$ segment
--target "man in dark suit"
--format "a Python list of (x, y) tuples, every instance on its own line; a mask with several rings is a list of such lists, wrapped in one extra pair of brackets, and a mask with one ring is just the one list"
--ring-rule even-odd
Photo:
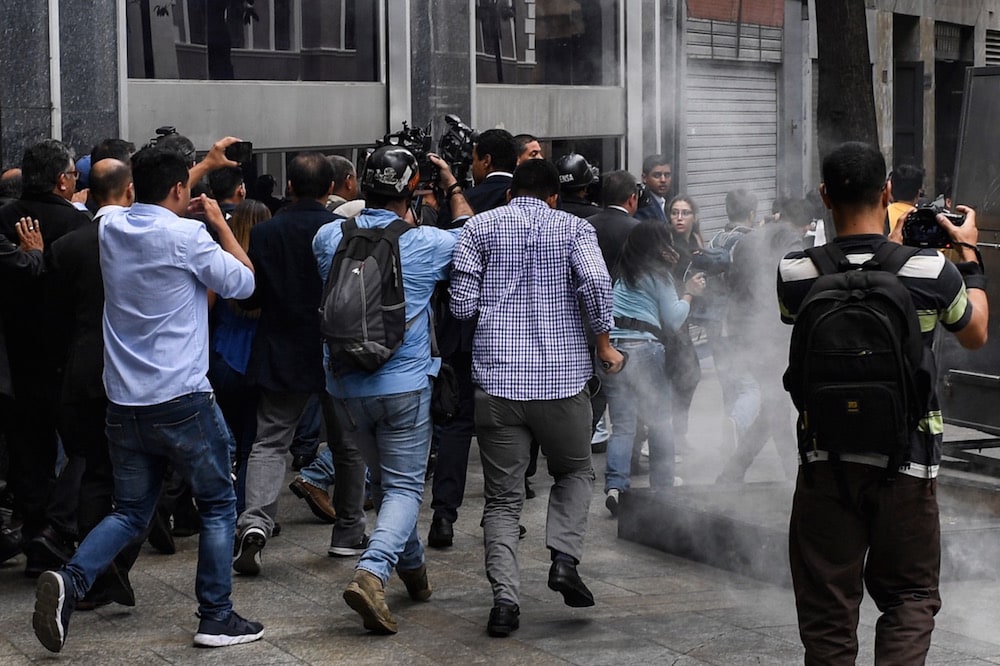
[[(283, 485), (288, 454), (296, 428), (311, 394), (326, 396), (322, 343), (318, 310), (323, 288), (311, 242), (321, 226), (340, 218), (324, 207), (333, 188), (333, 165), (319, 152), (306, 152), (295, 157), (288, 167), (289, 187), (294, 200), (271, 219), (252, 228), (248, 253), (255, 268), (256, 286), (253, 296), (242, 303), (246, 308), (260, 308), (260, 318), (249, 361), (248, 378), (260, 387), (256, 437), (247, 464), (245, 509), (237, 519), (238, 549), (232, 567), (239, 573), (257, 575), (262, 567), (260, 554), (274, 530), (278, 498)], [(357, 556), (366, 550), (365, 519), (363, 509), (364, 467), (359, 450), (346, 446), (336, 433), (327, 399), (324, 408), (337, 481), (333, 498), (336, 515), (330, 553)]]
[[(455, 371), (459, 387), (459, 402), (457, 412), (453, 420), (440, 426), (437, 459), (434, 469), (431, 504), (433, 515), (427, 541), (428, 545), (435, 548), (451, 547), (453, 540), (453, 524), (457, 519), (457, 511), (463, 500), (471, 439), (474, 434), (472, 370), (472, 341), (476, 322), (460, 322), (451, 316), (446, 289), (439, 292), (436, 312), (438, 344), (443, 358)], [(508, 194), (518, 156), (518, 143), (510, 133), (502, 129), (489, 129), (480, 134), (473, 148), (472, 174), (476, 185), (465, 193), (465, 198), (476, 214), (507, 204)]]
[(653, 154), (644, 158), (642, 168), (642, 182), (645, 186), (646, 194), (643, 202), (635, 213), (635, 217), (640, 220), (651, 219), (656, 219), (668, 224), (669, 222), (665, 206), (672, 191), (672, 184), (673, 174), (672, 161), (669, 156), (662, 154)]
[[(54, 480), (57, 445), (56, 424), (60, 370), (63, 360), (56, 351), (60, 335), (54, 312), (46, 306), (49, 283), (48, 275), (36, 280), (16, 278), (5, 281), (5, 297), (0, 305), (3, 320), (15, 399), (4, 402), (0, 414), (8, 445), (10, 460), (8, 480), (14, 496), (14, 512), (23, 518), (24, 541), (34, 538), (44, 526), (47, 502)], [(0, 208), (0, 233), (13, 243), (18, 241), (15, 225), (25, 216), (40, 221), (48, 261), (52, 243), (63, 235), (90, 222), (89, 215), (75, 208), (70, 201), (75, 191), (78, 174), (71, 150), (57, 140), (47, 140), (27, 148), (22, 159), (23, 193), (19, 199)], [(42, 572), (28, 569), (26, 575), (36, 576)]]
[(629, 233), (639, 222), (634, 216), (638, 205), (638, 196), (637, 181), (631, 173), (621, 170), (607, 173), (603, 176), (602, 196), (605, 207), (601, 212), (586, 218), (594, 227), (597, 233), (598, 243), (613, 281), (617, 276), (619, 259), (626, 239)]
[[(37, 277), (45, 271), (43, 252), (44, 246), (39, 225), (35, 220), (27, 218), (17, 223), (16, 230), (19, 236), (20, 245), (16, 245), (0, 234), (0, 277), (6, 280), (13, 276), (24, 274), (31, 277)], [(4, 526), (0, 516), (0, 564), (20, 553), (22, 549), (21, 531), (19, 527)], [(0, 402), (5, 402), (13, 397), (13, 391), (2, 322), (0, 319)]]
[[(47, 510), (48, 524), (25, 547), (30, 568), (55, 569), (66, 563), (72, 555), (74, 541), (80, 541), (111, 511), (114, 485), (113, 472), (105, 430), (105, 419), (108, 403), (102, 377), (104, 365), (103, 322), (104, 290), (100, 262), (98, 234), (100, 219), (106, 214), (129, 207), (134, 199), (130, 166), (110, 157), (93, 164), (90, 175), (90, 193), (98, 207), (95, 220), (67, 234), (51, 245), (52, 288), (50, 307), (63, 318), (60, 329), (66, 331), (66, 358), (59, 409), (59, 431), (68, 460), (57, 479)], [(113, 600), (132, 607), (135, 599), (127, 574), (139, 553), (141, 539), (122, 551), (104, 576), (98, 578), (85, 600), (97, 604)]]

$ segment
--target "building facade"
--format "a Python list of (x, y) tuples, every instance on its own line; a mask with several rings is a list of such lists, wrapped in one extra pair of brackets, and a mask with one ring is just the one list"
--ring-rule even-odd
[[(814, 0), (210, 0), (49, 0), (32, 3), (3, 3), (1, 18), (0, 164), (15, 165), (26, 145), (50, 136), (64, 139), (82, 154), (103, 137), (122, 136), (142, 145), (163, 125), (174, 126), (204, 150), (227, 133), (254, 142), (258, 170), (283, 180), (285, 161), (298, 150), (315, 149), (357, 157), (360, 151), (404, 121), (442, 133), (445, 114), (454, 113), (478, 130), (499, 126), (539, 136), (552, 157), (575, 149), (603, 169), (626, 168), (638, 174), (643, 155), (660, 151), (675, 159), (675, 191), (686, 191), (700, 203), (704, 231), (723, 226), (725, 190), (743, 186), (758, 194), (762, 213), (778, 195), (800, 196), (819, 179), (813, 125), (815, 26), (810, 19)], [(1000, 64), (1000, 18), (989, 9), (998, 2), (869, 0), (870, 50), (882, 147), (894, 163), (915, 162), (927, 168), (929, 183), (946, 183), (954, 156), (964, 68), (969, 65)]]

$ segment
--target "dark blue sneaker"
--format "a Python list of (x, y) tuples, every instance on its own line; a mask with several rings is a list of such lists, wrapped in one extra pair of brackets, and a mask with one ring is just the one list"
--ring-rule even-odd
[(263, 635), (263, 624), (246, 620), (233, 611), (225, 621), (212, 620), (205, 618), (200, 619), (198, 631), (194, 637), (194, 645), (200, 647), (221, 647), (258, 641)]
[(45, 648), (53, 652), (59, 652), (65, 643), (70, 616), (75, 608), (76, 602), (68, 575), (61, 571), (44, 571), (38, 578), (36, 589), (36, 600), (32, 621), (32, 625), (37, 638)]

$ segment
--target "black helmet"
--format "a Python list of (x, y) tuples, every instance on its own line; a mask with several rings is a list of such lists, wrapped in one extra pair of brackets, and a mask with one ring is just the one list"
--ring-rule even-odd
[(406, 198), (412, 195), (419, 181), (419, 172), (415, 155), (405, 148), (393, 145), (386, 145), (375, 150), (367, 159), (361, 181), (361, 188), (364, 195), (378, 195), (393, 198)]
[(585, 157), (577, 153), (571, 153), (559, 157), (555, 164), (559, 172), (560, 190), (572, 190), (588, 186), (596, 180), (597, 174), (597, 168), (589, 164)]

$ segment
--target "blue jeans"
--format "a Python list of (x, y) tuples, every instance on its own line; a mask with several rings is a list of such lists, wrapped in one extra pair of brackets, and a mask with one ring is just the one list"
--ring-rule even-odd
[(80, 599), (123, 547), (146, 529), (153, 513), (168, 463), (187, 481), (197, 502), (202, 525), (199, 540), (199, 552), (195, 589), (199, 604), (198, 613), (203, 619), (226, 620), (232, 611), (230, 570), (235, 526), (235, 496), (229, 469), (229, 449), (232, 437), (212, 393), (193, 393), (153, 406), (131, 407), (110, 404), (107, 413), (107, 430), (115, 484), (115, 510), (101, 521), (86, 537), (65, 569), (72, 579), (75, 598)]
[(607, 397), (612, 433), (608, 441), (605, 480), (605, 492), (611, 489), (627, 490), (630, 486), (631, 458), (637, 420), (641, 419), (647, 426), (650, 457), (650, 487), (656, 488), (673, 486), (674, 480), (674, 438), (671, 417), (670, 391), (665, 369), (664, 347), (658, 342), (651, 340), (623, 340), (615, 342), (615, 346), (629, 355), (623, 370), (616, 374), (599, 373)]
[(377, 576), (385, 583), (394, 567), (404, 570), (418, 569), (424, 562), (424, 550), (417, 533), (417, 521), (423, 490), (432, 429), (430, 410), (430, 386), (420, 390), (396, 394), (333, 400), (342, 437), (359, 449), (370, 471), (373, 497), (378, 514), (368, 547), (356, 566)]
[(335, 470), (332, 452), (327, 445), (321, 449), (314, 460), (308, 465), (300, 470), (299, 475), (302, 479), (308, 483), (326, 491), (335, 483)]

